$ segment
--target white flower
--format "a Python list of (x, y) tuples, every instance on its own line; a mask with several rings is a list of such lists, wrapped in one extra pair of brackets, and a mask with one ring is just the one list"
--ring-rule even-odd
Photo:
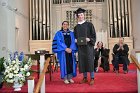
[(4, 73), (5, 74), (9, 73), (9, 69), (6, 69)]
[(10, 66), (9, 71), (9, 72), (13, 70), (12, 69)]
[(5, 80), (9, 83), (13, 83), (15, 81), (11, 79), (9, 79)]
[(8, 69), (11, 67), (7, 66), (7, 70)]
[(14, 70), (12, 71), (16, 70), (16, 66), (13, 66), (12, 70)]
[(21, 74), (19, 74), (19, 77), (23, 77), (23, 75)]
[(17, 57), (15, 61), (17, 62), (15, 63), (19, 63), (19, 61)]
[(25, 69), (24, 68), (20, 68), (20, 71), (25, 71)]
[(8, 78), (10, 76), (6, 75), (5, 74), (5, 78)]
[(29, 66), (27, 64), (25, 65), (24, 66), (25, 70), (28, 70)]
[(13, 78), (13, 73), (9, 73), (8, 77), (9, 75), (9, 78)]
[(9, 57), (8, 59), (8, 63), (11, 63), (11, 59)]
[(27, 71), (26, 76), (30, 76), (30, 72), (28, 72)]
[(15, 64), (17, 62), (14, 60), (13, 59), (12, 64)]
[(15, 70), (14, 73), (17, 74), (18, 72), (18, 70)]
[(25, 77), (21, 77), (21, 80), (24, 81), (25, 81)]
[(30, 57), (27, 61), (21, 62), (19, 61), (18, 56), (14, 59), (16, 60), (10, 60), (10, 58), (7, 59), (9, 60), (4, 63), (5, 68), (4, 77), (5, 75), (4, 80), (5, 78), (6, 82), (11, 83), (15, 82), (16, 79), (19, 83), (23, 84), (26, 80), (26, 77), (29, 76), (30, 76), (30, 72), (29, 71), (31, 67), (32, 63), (31, 59)]
[(18, 67), (16, 69), (18, 72), (20, 68)]

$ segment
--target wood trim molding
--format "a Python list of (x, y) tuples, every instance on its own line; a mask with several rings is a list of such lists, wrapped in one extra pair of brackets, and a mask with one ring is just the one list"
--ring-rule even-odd
[(133, 64), (134, 62), (136, 66), (140, 71), (140, 65), (138, 61), (135, 56), (134, 57), (131, 53), (130, 55), (131, 60), (132, 58)]

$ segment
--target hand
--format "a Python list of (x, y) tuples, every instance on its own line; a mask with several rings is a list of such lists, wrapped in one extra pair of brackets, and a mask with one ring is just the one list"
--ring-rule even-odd
[(67, 49), (65, 50), (67, 53), (71, 53), (73, 51), (69, 48), (65, 48)]
[(90, 40), (90, 38), (86, 38), (86, 41), (89, 42)]
[(66, 48), (65, 51), (68, 52), (69, 52), (69, 48)]
[(75, 43), (77, 43), (77, 39), (75, 39)]
[(69, 48), (69, 53), (73, 52), (71, 51), (73, 50)]
[(123, 47), (123, 44), (118, 45), (121, 47)]
[(69, 47), (68, 49), (68, 53), (71, 53), (72, 51)]
[(118, 52), (120, 50), (120, 46), (117, 50)]
[(123, 44), (120, 44), (120, 49), (122, 49), (123, 51), (124, 47), (123, 49)]
[(121, 49), (124, 50), (123, 46), (122, 45)]

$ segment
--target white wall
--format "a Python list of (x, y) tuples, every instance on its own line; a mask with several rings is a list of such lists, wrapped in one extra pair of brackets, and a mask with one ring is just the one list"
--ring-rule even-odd
[[(0, 57), (2, 56), (6, 56), (7, 54), (6, 50), (14, 51), (15, 49), (15, 14), (9, 10), (10, 9), (5, 6), (2, 6), (2, 3), (0, 6)], [(8, 5), (12, 5), (15, 6), (15, 0), (10, 0), (6, 2)]]
[(19, 52), (20, 51), (28, 52), (29, 48), (29, 42), (28, 44), (29, 40), (29, 1), (31, 0), (14, 0), (16, 1), (16, 5), (17, 11), (19, 11), (21, 14), (22, 15), (18, 14), (14, 17), (16, 17), (15, 20), (15, 27), (19, 28), (18, 29), (16, 33), (16, 46), (17, 44), (16, 48)]
[(7, 47), (7, 42), (6, 44), (7, 40), (7, 29), (5, 25), (7, 25), (7, 18), (6, 14), (7, 16), (6, 10), (1, 7), (3, 6), (0, 6), (0, 58), (3, 54), (5, 56), (6, 55), (2, 50), (3, 47)]
[(131, 16), (132, 14), (132, 27), (134, 28), (132, 28), (134, 39), (134, 48), (136, 49), (140, 49), (140, 42), (139, 44), (140, 40), (140, 11), (139, 13), (140, 5), (140, 0), (131, 0), (131, 4), (133, 4), (131, 6), (132, 12)]
[[(0, 57), (5, 56), (7, 56), (8, 52), (5, 52), (8, 50), (14, 52), (12, 51), (18, 50), (16, 51), (21, 51), (28, 52), (28, 48), (30, 47), (28, 47), (29, 37), (29, 18), (28, 20), (29, 16), (29, 0), (5, 0), (7, 4), (4, 7), (2, 4), (2, 0), (0, 0)], [(18, 31), (15, 29), (16, 27), (19, 28)], [(17, 11), (14, 11), (15, 8), (17, 8)]]

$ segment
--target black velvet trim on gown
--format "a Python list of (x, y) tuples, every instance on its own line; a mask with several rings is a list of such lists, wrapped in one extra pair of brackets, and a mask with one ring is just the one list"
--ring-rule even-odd
[[(72, 53), (69, 53), (65, 52), (66, 56), (66, 64), (67, 70), (67, 74), (69, 74), (73, 73), (73, 64)], [(65, 43), (67, 46), (69, 48), (71, 44), (71, 39), (70, 32), (64, 32), (63, 30), (63, 32)]]

